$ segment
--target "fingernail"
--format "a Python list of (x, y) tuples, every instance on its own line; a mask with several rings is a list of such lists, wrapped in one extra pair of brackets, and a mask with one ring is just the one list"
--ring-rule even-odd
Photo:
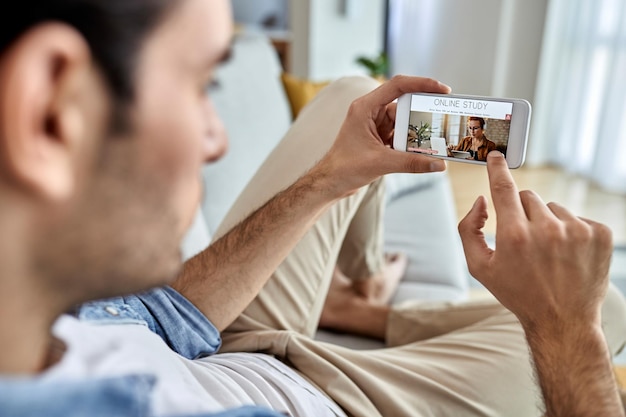
[(488, 157), (494, 158), (495, 157), (501, 158), (505, 156), (499, 151), (495, 150), (493, 151), (491, 151), (488, 155)]
[(438, 81), (439, 85), (442, 87), (451, 91), (452, 90), (450, 86), (446, 84), (441, 82), (442, 81)]
[(438, 160), (436, 161), (432, 161), (430, 164), (430, 171), (444, 171), (446, 167), (445, 161)]

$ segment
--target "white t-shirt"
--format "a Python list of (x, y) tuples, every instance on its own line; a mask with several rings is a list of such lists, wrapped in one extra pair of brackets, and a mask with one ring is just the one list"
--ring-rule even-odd
[(158, 415), (170, 415), (190, 413), (215, 412), (244, 405), (257, 405), (299, 416), (345, 416), (342, 410), (315, 387), (290, 368), (272, 356), (258, 353), (226, 353), (195, 360), (189, 360), (172, 351), (161, 338), (141, 324), (121, 324), (107, 325), (82, 322), (71, 316), (63, 316), (56, 323), (53, 330), (55, 336), (66, 343), (67, 350), (62, 360), (47, 372), (43, 378), (52, 379), (102, 377), (135, 374), (153, 374), (157, 380), (152, 400), (153, 411)]

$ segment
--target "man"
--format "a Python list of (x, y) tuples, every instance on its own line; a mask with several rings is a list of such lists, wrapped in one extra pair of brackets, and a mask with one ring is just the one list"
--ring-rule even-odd
[[(200, 415), (242, 405), (261, 405), (265, 408), (237, 408), (227, 415), (277, 415), (268, 408), (300, 415), (392, 415), (429, 413), (502, 414), (508, 403), (529, 409), (534, 398), (528, 363), (516, 366), (526, 350), (519, 325), (512, 315), (496, 304), (444, 307), (436, 317), (462, 316), (445, 328), (423, 320), (429, 308), (384, 309), (370, 321), (369, 331), (393, 344), (429, 339), (382, 351), (358, 352), (314, 342), (307, 336), (324, 306), (323, 296), (343, 240), (355, 238), (347, 227), (375, 208), (380, 191), (380, 176), (389, 172), (420, 172), (444, 170), (443, 161), (390, 150), (395, 98), (408, 91), (448, 92), (448, 87), (429, 79), (399, 77), (354, 102), (328, 151), (291, 185), (269, 200), (258, 198), (259, 209), (242, 221), (236, 211), (230, 214), (219, 241), (181, 267), (178, 246), (194, 212), (199, 195), (198, 172), (203, 162), (216, 159), (226, 150), (225, 136), (204, 91), (213, 71), (228, 50), (230, 23), (227, 2), (195, 0), (164, 1), (35, 0), (23, 3), (2, 25), (0, 68), (0, 193), (0, 220), (4, 234), (0, 241), (0, 329), (3, 356), (0, 360), (0, 415)], [(464, 222), (464, 238), (488, 284), (493, 272), (505, 277), (510, 271), (476, 239), (485, 212), (480, 202)], [(299, 277), (297, 265), (308, 263), (307, 250), (313, 236), (323, 230), (333, 243), (320, 253), (327, 269)], [(490, 165), (496, 192), (502, 187), (504, 206), (516, 204), (507, 170), (496, 158)], [(596, 257), (581, 252), (579, 262), (594, 265), (598, 278), (605, 278), (606, 243)], [(505, 373), (507, 389), (523, 389), (519, 399), (498, 397), (499, 385), (487, 379)], [(561, 278), (562, 257), (537, 258), (537, 268), (545, 267)], [(532, 310), (509, 302), (529, 329), (538, 327)], [(352, 86), (338, 83), (316, 107), (324, 107)], [(480, 355), (468, 355), (469, 343), (483, 338), (495, 349), (481, 348)], [(512, 249), (536, 250), (535, 240), (523, 247), (513, 232)], [(135, 292), (139, 294), (80, 305), (85, 301)], [(289, 137), (298, 137), (309, 116), (304, 115)], [(595, 234), (575, 234), (577, 243), (593, 242)], [(172, 286), (145, 291), (179, 276)], [(384, 269), (374, 261), (362, 274)], [(597, 311), (605, 286), (591, 302)], [(596, 314), (582, 315), (583, 323), (596, 322)], [(512, 224), (523, 224), (521, 210), (516, 211)], [(532, 273), (528, 262), (513, 267)], [(224, 330), (223, 353), (215, 355)], [(403, 322), (418, 335), (400, 331)], [(506, 301), (508, 292), (496, 288), (495, 292)], [(540, 342), (531, 345), (539, 352), (547, 351)], [(491, 392), (472, 391), (476, 386), (492, 388)], [(295, 317), (280, 312), (305, 312)], [(66, 314), (71, 309), (82, 321)], [(604, 405), (615, 406), (611, 396)]]

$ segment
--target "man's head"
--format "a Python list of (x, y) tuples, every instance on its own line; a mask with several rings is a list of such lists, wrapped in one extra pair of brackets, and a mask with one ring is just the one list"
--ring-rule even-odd
[(180, 268), (179, 243), (192, 219), (200, 194), (199, 174), (202, 163), (220, 157), (226, 149), (226, 137), (205, 91), (215, 69), (229, 49), (232, 27), (227, 0), (33, 0), (16, 3), (17, 13), (5, 13), (0, 19), (0, 219), (0, 226), (12, 225), (0, 240), (0, 258), (4, 260), (11, 249), (14, 278), (0, 269), (0, 285), (13, 278), (12, 288), (35, 289), (43, 298), (58, 298), (58, 305), (143, 289), (168, 282)]

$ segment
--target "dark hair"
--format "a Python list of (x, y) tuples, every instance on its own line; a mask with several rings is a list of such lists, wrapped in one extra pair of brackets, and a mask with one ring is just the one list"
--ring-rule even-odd
[(485, 122), (484, 118), (479, 117), (475, 117), (473, 116), (468, 118), (468, 122), (471, 121), (479, 121), (481, 129), (484, 129), (485, 123)]
[(174, 2), (170, 0), (23, 0), (12, 3), (10, 10), (0, 14), (0, 55), (4, 53), (18, 38), (34, 26), (45, 22), (56, 21), (70, 25), (80, 32), (88, 44), (94, 59), (111, 91), (114, 102), (113, 125), (125, 124), (123, 113), (119, 107), (125, 108), (134, 98), (134, 80), (136, 61), (143, 41), (152, 30), (156, 28)]

